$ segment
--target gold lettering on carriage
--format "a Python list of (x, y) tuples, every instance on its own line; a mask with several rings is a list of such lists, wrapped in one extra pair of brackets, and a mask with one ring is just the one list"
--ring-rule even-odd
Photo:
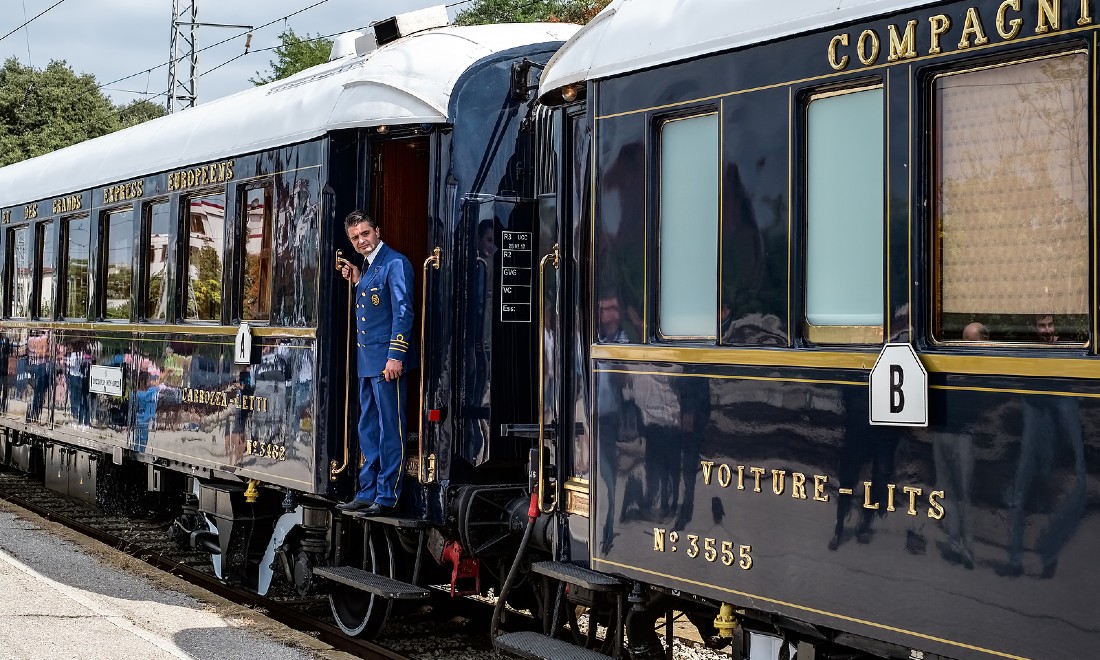
[(243, 410), (251, 410), (259, 412), (268, 412), (268, 401), (267, 397), (237, 394), (233, 394), (223, 391), (205, 390), (189, 388), (181, 388), (182, 403), (196, 403), (228, 408), (237, 408)]
[(857, 32), (837, 34), (830, 39), (827, 49), (827, 61), (834, 71), (844, 71), (856, 58), (864, 67), (879, 64), (879, 56), (886, 45), (886, 62), (891, 63), (918, 57), (922, 51), (928, 55), (936, 55), (953, 46), (959, 51), (989, 43), (990, 27), (1004, 41), (1013, 41), (1029, 31), (1037, 36), (1063, 30), (1061, 4), (1077, 4), (1076, 26), (1085, 26), (1094, 22), (1090, 12), (1090, 0), (1037, 0), (1026, 8), (1021, 0), (1003, 0), (993, 16), (982, 16), (977, 7), (968, 7), (959, 24), (952, 24), (952, 18), (944, 14), (932, 15), (923, 20), (913, 19), (905, 23), (888, 25), (885, 33), (868, 28)]
[(110, 204), (140, 198), (143, 194), (143, 180), (137, 180), (108, 187), (103, 188), (103, 204)]
[(66, 213), (83, 208), (83, 195), (78, 194), (56, 199), (53, 201), (52, 208), (54, 214)]
[(653, 551), (660, 553), (683, 553), (690, 559), (715, 563), (720, 562), (726, 566), (749, 570), (753, 567), (752, 546), (745, 544), (737, 544), (732, 540), (703, 536), (685, 531), (670, 530), (654, 527), (653, 532), (654, 542)]
[[(829, 479), (827, 475), (811, 475), (801, 472), (742, 465), (733, 465), (711, 461), (699, 461), (705, 486), (763, 494), (767, 492), (775, 496), (787, 496), (799, 500), (829, 503), (831, 496), (828, 491)], [(945, 491), (925, 489), (921, 486), (890, 484), (884, 486), (884, 499), (880, 499), (873, 481), (862, 481), (862, 506), (866, 509), (893, 512), (902, 507), (909, 516), (918, 516), (923, 504), (928, 518), (939, 521), (945, 514), (944, 503)], [(858, 489), (855, 485), (840, 484), (836, 489), (838, 495), (855, 497)], [(770, 482), (770, 487), (766, 487), (765, 481)]]
[(170, 173), (168, 177), (168, 191), (176, 191), (224, 183), (232, 179), (234, 175), (232, 159), (206, 165)]

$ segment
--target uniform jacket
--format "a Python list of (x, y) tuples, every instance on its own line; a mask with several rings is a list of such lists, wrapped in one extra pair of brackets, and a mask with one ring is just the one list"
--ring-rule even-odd
[(412, 333), (413, 329), (413, 268), (406, 257), (383, 243), (371, 266), (362, 274), (356, 286), (354, 309), (356, 322), (357, 368), (359, 377), (377, 377), (383, 372), (388, 359), (395, 359), (402, 362), (406, 370), (413, 365)]

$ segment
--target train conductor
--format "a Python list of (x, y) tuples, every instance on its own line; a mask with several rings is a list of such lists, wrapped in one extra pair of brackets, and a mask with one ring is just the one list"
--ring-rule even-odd
[(357, 252), (364, 257), (365, 271), (345, 259), (339, 265), (342, 276), (355, 286), (353, 308), (356, 324), (357, 367), (361, 410), (358, 426), (359, 442), (364, 462), (359, 475), (359, 489), (352, 500), (338, 505), (338, 509), (373, 516), (390, 514), (397, 508), (400, 492), (406, 429), (407, 385), (404, 375), (406, 362), (409, 358), (413, 326), (413, 269), (407, 258), (381, 241), (378, 221), (356, 209), (346, 217), (345, 226), (348, 237)]

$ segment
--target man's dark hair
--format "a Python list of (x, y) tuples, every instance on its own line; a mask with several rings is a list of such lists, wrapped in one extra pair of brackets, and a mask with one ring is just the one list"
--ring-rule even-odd
[(484, 219), (479, 222), (478, 229), (478, 236), (479, 240), (482, 236), (484, 236), (487, 231), (492, 231), (495, 227), (494, 220), (490, 219)]
[(354, 210), (346, 216), (345, 223), (346, 228), (354, 226), (363, 223), (367, 223), (376, 230), (379, 229), (379, 223), (373, 218), (366, 213), (360, 210)]

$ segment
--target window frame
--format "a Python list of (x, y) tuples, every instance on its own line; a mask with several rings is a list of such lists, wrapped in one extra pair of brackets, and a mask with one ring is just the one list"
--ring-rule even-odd
[[(85, 321), (89, 318), (89, 304), (91, 297), (91, 285), (92, 267), (91, 249), (92, 229), (91, 214), (87, 212), (72, 215), (59, 217), (59, 243), (58, 258), (59, 270), (61, 274), (57, 296), (58, 320)], [(67, 285), (69, 277), (69, 249), (70, 223), (84, 219), (88, 223), (87, 270), (85, 285), (85, 300), (83, 316), (68, 316), (65, 312), (68, 306), (69, 291)], [(60, 286), (60, 282), (65, 282), (67, 286)]]
[[(652, 117), (650, 126), (655, 146), (649, 161), (653, 169), (652, 187), (654, 203), (652, 207), (656, 220), (653, 224), (654, 265), (650, 281), (654, 282), (653, 301), (653, 330), (656, 340), (663, 342), (708, 343), (716, 346), (720, 340), (722, 284), (722, 263), (721, 246), (723, 213), (723, 119), (720, 106), (713, 104), (706, 104), (681, 109), (674, 113), (667, 113)], [(715, 157), (716, 161), (716, 203), (714, 260), (716, 269), (714, 287), (712, 335), (676, 335), (666, 333), (662, 326), (662, 295), (664, 290), (661, 273), (664, 248), (661, 238), (664, 219), (662, 188), (664, 164), (664, 150), (663, 131), (671, 123), (714, 116), (716, 123)]]
[[(880, 345), (885, 341), (889, 292), (886, 287), (886, 272), (889, 267), (889, 249), (885, 242), (888, 219), (887, 209), (889, 189), (888, 172), (888, 137), (885, 132), (889, 109), (884, 80), (876, 77), (872, 79), (864, 78), (847, 82), (842, 85), (808, 90), (802, 94), (801, 109), (802, 137), (801, 143), (802, 157), (802, 170), (800, 178), (802, 191), (802, 302), (801, 306), (802, 334), (806, 341), (814, 345), (857, 346)], [(874, 90), (882, 90), (882, 103), (883, 133), (881, 137), (882, 151), (881, 155), (883, 210), (880, 220), (884, 241), (881, 246), (882, 266), (879, 276), (882, 282), (883, 290), (880, 302), (882, 323), (870, 325), (814, 325), (809, 320), (809, 229), (811, 212), (809, 194), (809, 150), (810, 132), (809, 109), (814, 101)]]
[[(231, 197), (228, 186), (222, 186), (188, 191), (179, 195), (177, 205), (179, 213), (179, 227), (181, 231), (177, 240), (177, 249), (180, 253), (175, 263), (182, 265), (178, 279), (179, 283), (173, 289), (181, 294), (176, 315), (182, 322), (207, 325), (214, 324), (222, 324), (226, 310), (227, 298), (224, 286), (226, 269), (229, 265), (226, 250), (227, 220), (225, 214)], [(192, 282), (190, 272), (191, 254), (191, 200), (221, 196), (223, 207), (223, 220), (221, 240), (222, 250), (220, 257), (220, 265), (219, 286), (223, 293), (216, 316), (208, 319), (188, 317), (188, 302)]]
[[(140, 239), (138, 248), (140, 253), (140, 271), (137, 294), (141, 311), (135, 317), (144, 323), (168, 323), (171, 309), (171, 301), (174, 296), (172, 290), (173, 252), (172, 247), (173, 233), (171, 213), (171, 197), (162, 197), (141, 201), (140, 206)], [(153, 208), (162, 204), (168, 213), (168, 242), (166, 246), (164, 282), (167, 298), (164, 318), (151, 318), (148, 314), (149, 292), (151, 281), (149, 255), (152, 248), (152, 230)]]
[[(15, 247), (15, 234), (21, 230), (26, 230), (31, 241), (35, 238), (31, 230), (33, 223), (28, 221), (8, 226), (5, 235), (4, 255), (5, 263), (4, 318), (8, 319), (28, 321), (32, 319), (30, 306), (33, 301), (33, 285), (25, 316), (15, 316), (14, 312), (16, 281), (17, 277), (17, 260), (14, 253)], [(30, 266), (33, 275), (34, 262), (32, 252)], [(33, 243), (30, 248), (33, 250)]]
[[(115, 323), (129, 323), (135, 318), (134, 299), (135, 288), (134, 247), (135, 205), (131, 203), (101, 208), (99, 212), (98, 243), (99, 247), (94, 280), (98, 282), (93, 303), (94, 316), (101, 321)], [(130, 255), (130, 280), (128, 291), (130, 306), (130, 314), (124, 318), (112, 318), (107, 316), (108, 283), (110, 260), (110, 244), (111, 232), (110, 219), (113, 214), (129, 212), (129, 223), (130, 233), (128, 239), (131, 246)]]
[[(273, 305), (275, 249), (275, 208), (276, 188), (274, 179), (266, 177), (238, 183), (236, 201), (237, 217), (235, 227), (239, 237), (236, 263), (240, 267), (234, 292), (236, 295), (236, 318), (251, 325), (270, 325)], [(246, 274), (249, 253), (248, 214), (247, 198), (249, 193), (263, 189), (265, 208), (263, 223), (266, 234), (266, 245), (261, 247), (261, 254), (265, 246), (268, 253), (265, 273), (260, 273), (261, 279), (266, 274), (266, 298), (257, 302), (263, 302), (266, 310), (265, 316), (251, 318), (246, 316)], [(226, 266), (223, 262), (223, 273)]]
[[(58, 226), (58, 217), (49, 217), (34, 223), (34, 264), (33, 269), (34, 283), (30, 310), (32, 318), (38, 320), (51, 321), (57, 318), (57, 308), (56, 303), (57, 295), (58, 267), (59, 261), (56, 248), (57, 244), (55, 233), (50, 247), (46, 245), (47, 235), (47, 229), (52, 227), (56, 233)], [(42, 307), (45, 278), (43, 256), (47, 247), (54, 249), (54, 270), (52, 290), (48, 292), (49, 297), (52, 308), (48, 315), (42, 315)]]
[[(1093, 281), (1097, 275), (1093, 257), (1096, 238), (1093, 234), (1096, 199), (1092, 195), (1098, 175), (1092, 168), (1096, 148), (1092, 117), (1096, 108), (1094, 70), (1095, 59), (1099, 55), (1078, 42), (1038, 51), (1032, 50), (992, 60), (970, 61), (930, 73), (925, 77), (923, 88), (928, 102), (926, 140), (928, 171), (927, 187), (929, 204), (927, 230), (929, 270), (927, 333), (929, 343), (934, 346), (948, 348), (960, 348), (1052, 350), (1090, 348), (1095, 340), (1097, 313), (1095, 306), (1095, 286)], [(1074, 55), (1085, 55), (1088, 71), (1085, 80), (1088, 86), (1086, 105), (1087, 141), (1085, 148), (1089, 179), (1086, 183), (1089, 204), (1086, 221), (1087, 240), (1089, 251), (1088, 267), (1089, 292), (1085, 312), (1088, 317), (1087, 330), (1088, 336), (1084, 342), (1062, 341), (1053, 344), (986, 339), (978, 341), (940, 337), (943, 325), (943, 273), (941, 257), (943, 253), (941, 199), (942, 164), (937, 145), (941, 138), (939, 127), (941, 109), (936, 100), (936, 84), (940, 79)]]

